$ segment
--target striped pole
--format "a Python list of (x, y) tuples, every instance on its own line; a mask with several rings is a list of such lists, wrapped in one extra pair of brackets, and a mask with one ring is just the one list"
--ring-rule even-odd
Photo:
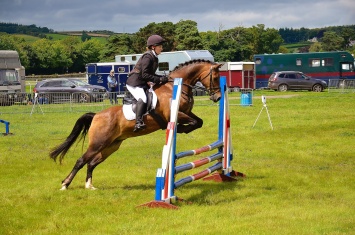
[(173, 93), (171, 103), (171, 108), (170, 120), (167, 127), (166, 134), (166, 143), (163, 148), (162, 157), (162, 168), (158, 169), (156, 178), (156, 182), (158, 182), (158, 186), (156, 183), (156, 200), (160, 200), (165, 201), (169, 200), (173, 195), (173, 187), (172, 187), (174, 180), (175, 157), (177, 119), (179, 107), (182, 88), (182, 77), (174, 79)]

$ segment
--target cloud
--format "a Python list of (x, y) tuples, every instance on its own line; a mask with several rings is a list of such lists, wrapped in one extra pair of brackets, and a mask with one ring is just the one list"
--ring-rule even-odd
[(178, 1), (168, 0), (123, 0), (119, 1), (105, 0), (60, 0), (2, 0), (2, 6), (0, 10), (0, 21), (16, 23), (27, 25), (34, 24), (41, 27), (47, 27), (56, 31), (77, 30), (110, 30), (116, 32), (122, 32), (133, 33), (153, 22), (157, 23), (168, 22), (176, 23), (180, 20), (192, 20), (197, 22), (199, 31), (218, 30), (221, 25), (226, 29), (233, 28), (238, 26), (249, 27), (259, 24), (264, 24), (266, 28), (313, 28), (337, 25), (349, 25), (355, 23), (355, 2), (351, 0), (315, 0), (311, 1), (305, 0), (290, 2), (282, 0), (257, 0), (253, 1), (235, 0), (214, 1), (210, 0), (199, 1), (183, 0)]

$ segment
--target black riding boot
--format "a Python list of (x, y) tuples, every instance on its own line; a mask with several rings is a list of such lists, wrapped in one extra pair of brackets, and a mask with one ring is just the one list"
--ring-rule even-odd
[(136, 104), (136, 123), (133, 132), (137, 132), (141, 130), (146, 128), (146, 126), (144, 122), (143, 121), (143, 116), (146, 111), (146, 103), (143, 102), (140, 98)]

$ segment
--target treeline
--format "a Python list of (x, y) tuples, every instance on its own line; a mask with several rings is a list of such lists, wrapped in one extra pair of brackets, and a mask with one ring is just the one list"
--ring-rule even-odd
[(48, 33), (52, 33), (55, 32), (51, 29), (46, 28), (48, 27), (38, 27), (34, 24), (30, 25), (24, 25), (13, 23), (8, 23), (0, 22), (0, 32), (4, 32), (10, 34), (25, 34), (38, 37), (46, 37), (47, 32)]
[(343, 35), (345, 36), (345, 38), (347, 33), (355, 30), (355, 25), (349, 25), (347, 26), (332, 26), (328, 27), (311, 29), (305, 28), (303, 27), (299, 29), (287, 28), (281, 28), (279, 29), (279, 33), (283, 39), (285, 44), (286, 43), (295, 43), (307, 41), (307, 40), (315, 38), (319, 39), (323, 37), (325, 32), (335, 32), (339, 35)]
[[(106, 38), (106, 43), (103, 43), (94, 37), (90, 37), (83, 31), (82, 36), (68, 36), (61, 40), (54, 40), (50, 38), (44, 38), (31, 42), (27, 42), (23, 37), (6, 33), (0, 33), (0, 50), (17, 50), (21, 58), (21, 63), (26, 67), (26, 74), (58, 74), (78, 72), (84, 72), (86, 63), (99, 62), (111, 62), (115, 60), (115, 55), (126, 54), (143, 53), (146, 48), (146, 41), (149, 36), (153, 34), (158, 34), (164, 37), (167, 41), (164, 45), (164, 51), (191, 50), (208, 50), (213, 54), (215, 61), (223, 62), (228, 61), (251, 61), (254, 54), (273, 53), (289, 53), (288, 49), (283, 46), (285, 41), (280, 34), (278, 30), (271, 28), (267, 28), (262, 23), (248, 28), (238, 27), (226, 30), (220, 29), (216, 31), (199, 32), (197, 28), (197, 23), (190, 20), (182, 20), (175, 24), (171, 22), (151, 23), (144, 27), (134, 34), (113, 34)], [(319, 41), (306, 48), (302, 48), (303, 52), (312, 51), (324, 51), (347, 50), (354, 54), (355, 50), (354, 47), (350, 42), (355, 39), (355, 29), (349, 28), (339, 33), (332, 31), (325, 31)]]

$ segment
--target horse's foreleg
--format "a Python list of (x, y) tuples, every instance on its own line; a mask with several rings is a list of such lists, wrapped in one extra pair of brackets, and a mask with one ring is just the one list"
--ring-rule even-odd
[(190, 133), (190, 132), (202, 127), (203, 125), (203, 120), (192, 113), (187, 114), (180, 112), (178, 114), (178, 121), (177, 132), (180, 133)]
[(118, 141), (115, 141), (108, 147), (102, 150), (101, 153), (97, 154), (87, 165), (87, 175), (86, 179), (85, 188), (88, 189), (94, 190), (96, 189), (93, 185), (92, 181), (93, 171), (96, 167), (97, 166), (110, 156), (113, 152), (117, 151), (120, 146), (122, 142), (121, 140), (116, 140)]

